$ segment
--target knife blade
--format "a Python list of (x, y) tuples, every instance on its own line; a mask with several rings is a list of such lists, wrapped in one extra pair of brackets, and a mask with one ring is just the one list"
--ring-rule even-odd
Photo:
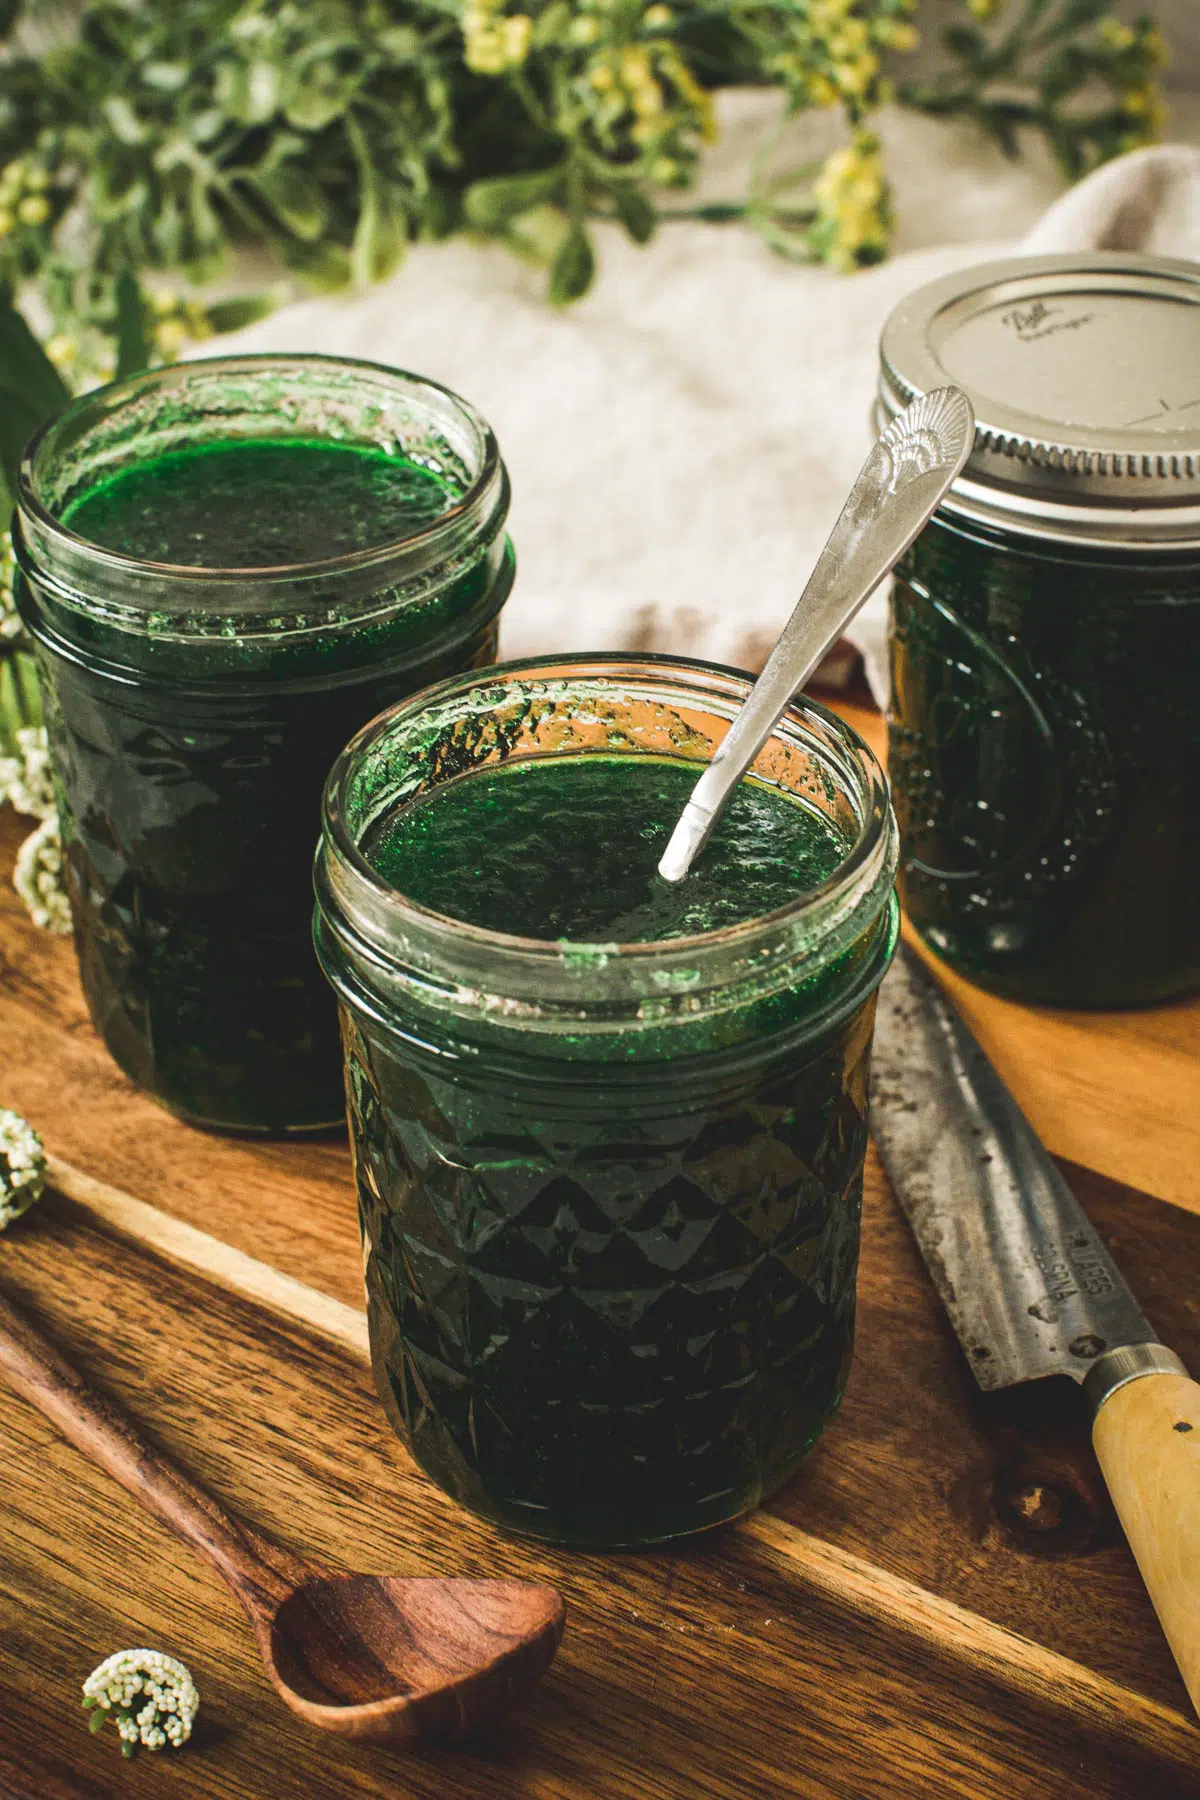
[(902, 945), (880, 991), (873, 1054), (871, 1122), (884, 1164), (976, 1379), (985, 1391), (1060, 1373), (1082, 1382), (1098, 1358), (1111, 1348), (1155, 1342), (1154, 1333), (1107, 1250), (976, 1039), (911, 951)]
[(878, 995), (869, 1116), (882, 1161), (977, 1382), (986, 1391), (1065, 1374), (1082, 1385), (1094, 1408), (1093, 1443), (1113, 1501), (1194, 1705), (1200, 1712), (1200, 1390), (1175, 1352), (1160, 1344), (1106, 1247), (978, 1042), (916, 955), (902, 945)]

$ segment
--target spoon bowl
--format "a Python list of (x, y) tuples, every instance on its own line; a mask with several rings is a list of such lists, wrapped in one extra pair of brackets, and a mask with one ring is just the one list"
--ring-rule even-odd
[(350, 1737), (398, 1742), (463, 1733), (509, 1708), (541, 1677), (553, 1658), (564, 1630), (565, 1609), (560, 1595), (550, 1586), (519, 1581), (396, 1577), (369, 1574), (327, 1575), (314, 1573), (280, 1601), (272, 1617), (255, 1621), (267, 1672), (284, 1701), (311, 1724)]

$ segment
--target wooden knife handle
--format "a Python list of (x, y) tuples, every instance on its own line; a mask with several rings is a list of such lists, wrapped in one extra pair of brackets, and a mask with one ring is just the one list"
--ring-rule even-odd
[(1151, 1373), (1125, 1382), (1102, 1401), (1093, 1426), (1094, 1448), (1124, 1531), (1194, 1706), (1200, 1713), (1200, 1384), (1181, 1373)]

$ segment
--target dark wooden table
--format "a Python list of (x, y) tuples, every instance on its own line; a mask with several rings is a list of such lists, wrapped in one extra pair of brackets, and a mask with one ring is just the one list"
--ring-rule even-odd
[[(40, 1127), (56, 1160), (56, 1191), (0, 1240), (0, 1283), (160, 1443), (253, 1523), (334, 1566), (541, 1575), (561, 1585), (570, 1606), (567, 1638), (551, 1674), (523, 1713), (469, 1747), (407, 1755), (355, 1747), (306, 1731), (273, 1697), (235, 1605), (204, 1568), (16, 1398), (0, 1390), (0, 1794), (45, 1800), (171, 1795), (218, 1800), (326, 1800), (397, 1793), (423, 1800), (560, 1796), (575, 1800), (710, 1800), (761, 1795), (866, 1800), (1176, 1800), (1200, 1794), (1200, 1733), (1098, 1479), (1075, 1395), (978, 1396), (874, 1156), (868, 1164), (858, 1359), (841, 1416), (797, 1478), (756, 1517), (688, 1548), (636, 1556), (562, 1555), (509, 1540), (460, 1511), (415, 1470), (383, 1421), (366, 1366), (359, 1249), (345, 1145), (247, 1145), (194, 1133), (136, 1094), (113, 1067), (87, 1023), (69, 947), (33, 930), (6, 884), (0, 892), (0, 1097)], [(1160, 1333), (1200, 1370), (1200, 1219), (1196, 1191), (1200, 1005), (1095, 1020), (1013, 1007), (955, 988), (1121, 1262)], [(201, 1721), (186, 1752), (122, 1762), (113, 1732), (89, 1737), (79, 1705), (82, 1678), (110, 1650), (144, 1644), (183, 1656), (202, 1691)], [(0, 815), (0, 865), (7, 869), (21, 828)]]

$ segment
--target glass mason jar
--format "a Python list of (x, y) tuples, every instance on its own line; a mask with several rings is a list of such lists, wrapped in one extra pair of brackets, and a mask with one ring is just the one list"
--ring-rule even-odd
[(1025, 258), (971, 269), (920, 290), (893, 313), (882, 338), (881, 410), (887, 415), (917, 392), (956, 379), (972, 394), (980, 429), (968, 468), (897, 570), (892, 599), (889, 770), (902, 843), (900, 898), (925, 941), (973, 980), (1012, 997), (1076, 1007), (1138, 1007), (1200, 986), (1200, 707), (1200, 422), (1189, 406), (1200, 392), (1200, 271), (1195, 264), (1114, 255)]
[[(373, 365), (313, 357), (232, 357), (161, 369), (87, 395), (46, 426), (30, 445), (21, 470), (15, 528), (19, 608), (36, 647), (55, 776), (80, 971), (90, 1013), (115, 1060), (135, 1082), (188, 1121), (222, 1130), (278, 1134), (330, 1128), (344, 1118), (336, 1011), (311, 951), (311, 866), (323, 780), (346, 738), (384, 705), (454, 671), (494, 661), (499, 611), (511, 587), (514, 559), (504, 532), (510, 490), (492, 432), (467, 404), (431, 381)], [(181, 458), (233, 447), (240, 456), (287, 456), (289, 445), (393, 459), (437, 485), (436, 515), (405, 530), (401, 515), (370, 517), (352, 548), (271, 566), (192, 563), (186, 543), (165, 563), (90, 540), (70, 525), (80, 506), (132, 471), (139, 483)], [(289, 541), (288, 509), (314, 503), (276, 474), (263, 492), (263, 528)], [(339, 500), (350, 513), (361, 503), (354, 473)], [(156, 517), (152, 494), (137, 528)]]
[(573, 657), (463, 676), (387, 711), (352, 742), (329, 777), (316, 875), (318, 954), (341, 1002), (374, 1370), (387, 1415), (426, 1471), (462, 1504), (521, 1532), (593, 1547), (649, 1543), (715, 1525), (752, 1509), (796, 1468), (839, 1404), (851, 1362), (874, 994), (894, 949), (896, 836), (883, 778), (868, 749), (842, 721), (807, 700), (787, 713), (755, 765), (755, 774), (800, 797), (835, 828), (845, 856), (824, 884), (772, 914), (694, 937), (626, 946), (553, 943), (495, 933), (416, 906), (375, 872), (359, 848), (371, 825), (402, 802), (500, 759), (657, 756), (701, 764), (711, 757), (751, 686), (740, 674), (676, 660)]

